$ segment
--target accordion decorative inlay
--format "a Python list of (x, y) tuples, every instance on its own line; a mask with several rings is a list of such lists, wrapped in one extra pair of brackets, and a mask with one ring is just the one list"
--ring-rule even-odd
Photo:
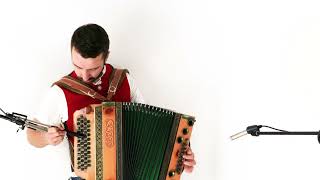
[(74, 169), (76, 174), (82, 178), (88, 180), (179, 180), (183, 170), (183, 156), (189, 143), (193, 125), (195, 121), (194, 117), (181, 114), (161, 108), (148, 105), (135, 103), (107, 102), (90, 106), (92, 110), (89, 114), (83, 114), (77, 110), (74, 115), (74, 122), (75, 130), (83, 134), (84, 137), (74, 139)]

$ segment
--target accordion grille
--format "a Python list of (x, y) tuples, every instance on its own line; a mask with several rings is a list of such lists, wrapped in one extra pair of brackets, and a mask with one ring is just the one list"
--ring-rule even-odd
[(124, 171), (123, 175), (123, 179), (134, 179), (149, 180), (151, 179), (158, 180), (160, 175), (159, 173), (162, 167), (163, 160), (166, 150), (167, 145), (175, 115), (173, 112), (166, 110), (147, 105), (129, 103), (123, 105), (123, 122), (123, 133), (124, 143), (123, 148), (124, 152), (123, 161), (126, 162), (123, 166)]

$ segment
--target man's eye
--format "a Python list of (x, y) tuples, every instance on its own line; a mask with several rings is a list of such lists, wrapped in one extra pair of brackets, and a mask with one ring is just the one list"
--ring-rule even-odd
[(75, 65), (74, 64), (75, 68), (79, 69), (83, 69), (79, 67)]

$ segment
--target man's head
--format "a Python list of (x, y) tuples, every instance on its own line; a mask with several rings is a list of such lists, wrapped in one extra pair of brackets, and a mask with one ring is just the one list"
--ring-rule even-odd
[(109, 40), (108, 35), (104, 29), (98, 25), (94, 24), (88, 24), (80, 27), (75, 31), (72, 37), (71, 42), (71, 47), (72, 63), (73, 61), (75, 71), (78, 77), (87, 83), (92, 82), (96, 79), (103, 70), (103, 66), (109, 54)]

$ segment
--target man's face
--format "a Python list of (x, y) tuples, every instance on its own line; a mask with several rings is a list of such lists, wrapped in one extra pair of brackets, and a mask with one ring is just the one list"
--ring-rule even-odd
[(103, 57), (103, 53), (94, 58), (83, 58), (79, 52), (73, 47), (72, 46), (71, 57), (72, 55), (72, 60), (74, 67), (75, 72), (79, 79), (86, 83), (92, 83), (101, 72), (103, 69), (104, 64), (105, 60)]

